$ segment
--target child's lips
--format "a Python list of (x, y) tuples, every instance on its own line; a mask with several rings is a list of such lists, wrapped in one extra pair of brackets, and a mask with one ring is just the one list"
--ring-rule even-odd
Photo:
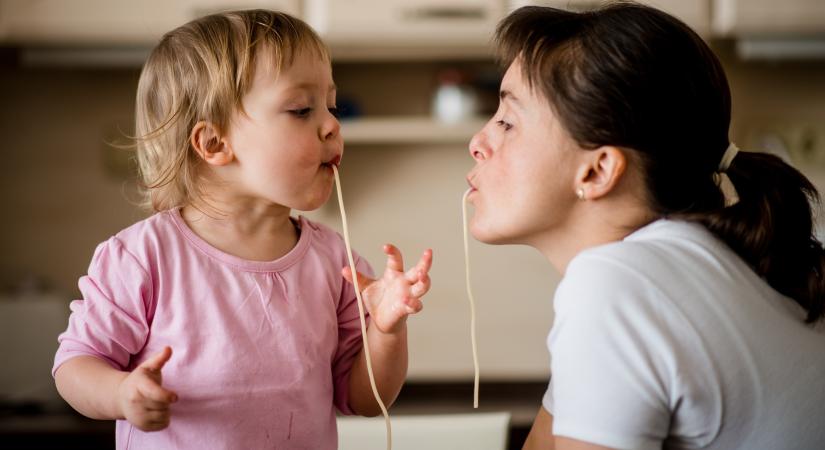
[(342, 156), (338, 155), (332, 159), (321, 164), (321, 167), (327, 169), (332, 170), (334, 166), (337, 169), (340, 165), (341, 157)]
[(333, 165), (337, 167), (340, 166), (341, 159), (341, 155), (335, 155), (331, 160), (326, 162), (325, 164), (328, 165)]

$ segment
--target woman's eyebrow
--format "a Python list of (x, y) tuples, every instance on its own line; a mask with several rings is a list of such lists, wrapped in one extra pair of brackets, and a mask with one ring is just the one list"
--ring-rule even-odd
[(513, 104), (520, 107), (521, 105), (517, 97), (514, 96), (512, 92), (504, 89), (501, 89), (499, 95), (500, 99), (503, 103), (503, 101), (508, 101)]

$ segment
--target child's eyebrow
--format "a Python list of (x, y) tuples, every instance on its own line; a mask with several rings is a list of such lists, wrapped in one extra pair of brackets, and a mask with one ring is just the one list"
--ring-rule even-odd
[[(287, 89), (291, 91), (296, 90), (313, 91), (319, 89), (319, 85), (317, 83), (309, 82), (302, 82), (288, 87)], [(326, 91), (331, 92), (337, 92), (337, 87), (335, 83), (331, 83)]]

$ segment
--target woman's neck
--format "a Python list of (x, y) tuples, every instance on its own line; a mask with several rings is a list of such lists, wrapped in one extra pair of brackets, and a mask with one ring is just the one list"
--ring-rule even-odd
[(655, 220), (656, 216), (646, 207), (637, 202), (604, 201), (583, 202), (564, 226), (537, 238), (529, 244), (539, 250), (558, 271), (563, 275), (571, 260), (578, 254), (586, 249), (622, 240), (632, 233)]

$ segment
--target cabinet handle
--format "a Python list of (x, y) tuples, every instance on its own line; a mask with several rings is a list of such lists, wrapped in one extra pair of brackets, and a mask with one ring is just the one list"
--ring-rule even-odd
[(406, 21), (450, 20), (484, 20), (487, 15), (487, 11), (482, 7), (464, 7), (435, 6), (431, 7), (412, 8), (406, 9), (402, 12), (402, 18)]

